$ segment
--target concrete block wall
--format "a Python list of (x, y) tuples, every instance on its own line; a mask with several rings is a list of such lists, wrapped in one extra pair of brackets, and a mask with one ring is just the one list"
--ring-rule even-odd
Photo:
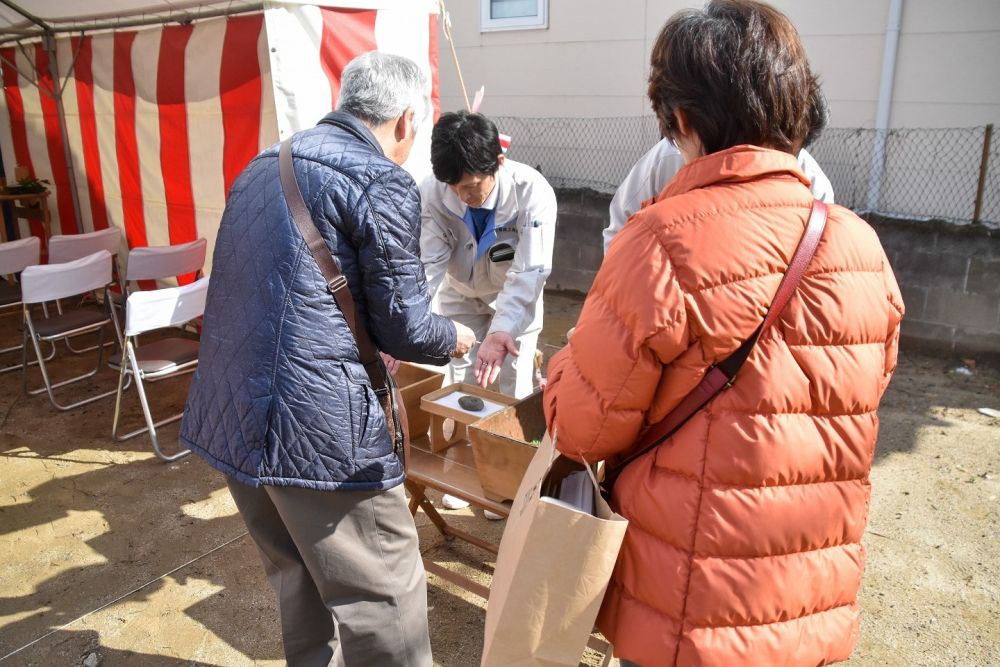
[[(902, 329), (903, 345), (940, 354), (972, 357), (983, 360), (1000, 361), (1000, 230), (973, 226), (961, 226), (938, 221), (901, 220), (869, 215), (867, 219), (877, 231), (895, 272), (907, 309)], [(610, 196), (589, 190), (558, 190), (559, 212), (552, 273), (548, 282), (548, 288), (584, 293), (588, 291), (602, 259), (602, 231), (607, 225)]]
[(553, 269), (547, 284), (549, 289), (586, 293), (590, 288), (597, 270), (603, 259), (603, 231), (609, 224), (609, 206), (612, 196), (587, 189), (558, 189), (556, 193), (558, 202), (558, 218), (553, 260)]
[(1000, 230), (971, 226), (960, 226), (938, 221), (918, 221), (891, 219), (869, 214), (866, 218), (878, 232), (896, 275), (907, 309), (902, 330), (904, 344), (959, 356), (1000, 360)]

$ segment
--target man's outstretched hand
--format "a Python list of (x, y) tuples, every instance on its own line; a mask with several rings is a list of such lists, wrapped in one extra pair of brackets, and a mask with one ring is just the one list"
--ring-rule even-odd
[(474, 372), (477, 383), (484, 388), (495, 381), (508, 354), (515, 356), (519, 355), (517, 346), (512, 336), (504, 332), (495, 332), (487, 335), (480, 345), (475, 364)]

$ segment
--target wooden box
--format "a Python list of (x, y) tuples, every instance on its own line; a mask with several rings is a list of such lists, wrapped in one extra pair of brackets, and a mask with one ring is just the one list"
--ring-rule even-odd
[[(424, 412), (431, 415), (430, 449), (434, 452), (440, 452), (454, 444), (467, 438), (467, 426), (516, 402), (514, 398), (467, 383), (456, 383), (421, 397), (421, 406)], [(464, 410), (456, 404), (457, 397), (464, 394), (481, 397), (487, 405), (479, 414)], [(453, 422), (450, 432), (446, 426), (447, 421)]]
[(416, 439), (426, 436), (429, 430), (431, 416), (421, 409), (421, 398), (426, 394), (436, 391), (442, 387), (445, 374), (403, 362), (400, 366), (394, 378), (400, 392), (408, 417), (408, 434), (411, 439)]
[(469, 432), (476, 464), (484, 494), (489, 500), (513, 500), (528, 466), (546, 429), (541, 390), (530, 396), (469, 426)]

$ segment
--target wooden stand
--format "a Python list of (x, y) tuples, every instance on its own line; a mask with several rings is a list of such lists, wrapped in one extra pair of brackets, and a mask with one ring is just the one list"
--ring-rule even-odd
[[(19, 217), (30, 221), (34, 220), (40, 222), (44, 231), (44, 237), (43, 241), (47, 241), (51, 234), (51, 216), (48, 206), (49, 190), (36, 193), (12, 194), (0, 194), (0, 203), (14, 202), (13, 210), (15, 222)], [(0, 242), (8, 241), (6, 234), (6, 226), (0, 223)]]
[(514, 499), (524, 475), (538, 447), (531, 442), (541, 440), (546, 429), (542, 399), (542, 392), (538, 391), (508, 407), (472, 424), (469, 428), (469, 436), (472, 443), (476, 466), (486, 497), (497, 500)]
[[(430, 424), (431, 433), (429, 445), (432, 452), (441, 452), (459, 442), (467, 441), (467, 426), (485, 417), (491, 413), (478, 414), (440, 404), (437, 401), (453, 393), (459, 393), (476, 396), (488, 401), (506, 406), (514, 404), (516, 400), (511, 397), (484, 389), (478, 386), (464, 383), (457, 383), (423, 396), (421, 400), (421, 409), (431, 415)], [(446, 420), (453, 420), (454, 426), (449, 436), (444, 429)]]
[[(510, 509), (509, 505), (491, 500), (485, 496), (479, 481), (470, 444), (467, 440), (454, 442), (446, 449), (440, 452), (433, 451), (427, 438), (411, 441), (405, 486), (411, 497), (409, 509), (415, 517), (418, 508), (422, 509), (441, 534), (447, 537), (455, 537), (496, 555), (498, 551), (497, 545), (449, 525), (426, 496), (426, 490), (430, 488), (465, 500), (474, 506), (494, 512), (505, 517), (509, 515)], [(447, 569), (426, 558), (424, 564), (426, 570), (464, 589), (486, 598), (490, 595), (488, 588), (464, 576)]]
[[(407, 462), (407, 477), (404, 485), (410, 496), (409, 511), (415, 516), (418, 509), (422, 509), (440, 533), (448, 538), (457, 538), (480, 548), (494, 555), (498, 554), (498, 546), (469, 533), (450, 526), (426, 496), (426, 490), (429, 488), (461, 498), (476, 507), (508, 517), (511, 509), (509, 504), (489, 499), (482, 489), (471, 446), (467, 440), (457, 441), (442, 452), (431, 451), (429, 440), (425, 437), (412, 441)], [(425, 557), (423, 561), (425, 570), (459, 587), (485, 599), (489, 598), (490, 588), (442, 566)], [(591, 634), (587, 646), (605, 655), (602, 665), (607, 666), (612, 658), (609, 643)]]
[(444, 381), (444, 374), (408, 363), (402, 362), (394, 377), (407, 413), (408, 423), (408, 436), (412, 439), (422, 438), (427, 435), (430, 424), (430, 417), (421, 407), (421, 398), (426, 394), (440, 389)]

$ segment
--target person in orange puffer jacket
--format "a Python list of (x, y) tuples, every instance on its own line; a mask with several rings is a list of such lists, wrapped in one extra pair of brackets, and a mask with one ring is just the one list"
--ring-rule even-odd
[[(857, 601), (864, 563), (863, 533), (867, 520), (879, 403), (895, 367), (903, 301), (875, 231), (848, 209), (831, 205), (826, 230), (808, 270), (780, 319), (760, 340), (730, 389), (723, 391), (659, 447), (628, 465), (617, 480), (610, 503), (631, 522), (597, 622), (625, 665), (817, 665), (848, 659), (858, 638), (860, 612)], [(825, 106), (795, 29), (785, 15), (764, 4), (736, 0), (714, 0), (703, 10), (685, 10), (667, 21), (652, 50), (649, 96), (665, 136), (678, 145), (687, 162), (662, 192), (634, 216), (612, 242), (567, 346), (550, 361), (544, 399), (547, 424), (564, 456), (589, 463), (622, 460), (644, 430), (667, 415), (715, 363), (727, 358), (760, 325), (804, 230), (813, 199), (794, 154), (825, 123)]]

